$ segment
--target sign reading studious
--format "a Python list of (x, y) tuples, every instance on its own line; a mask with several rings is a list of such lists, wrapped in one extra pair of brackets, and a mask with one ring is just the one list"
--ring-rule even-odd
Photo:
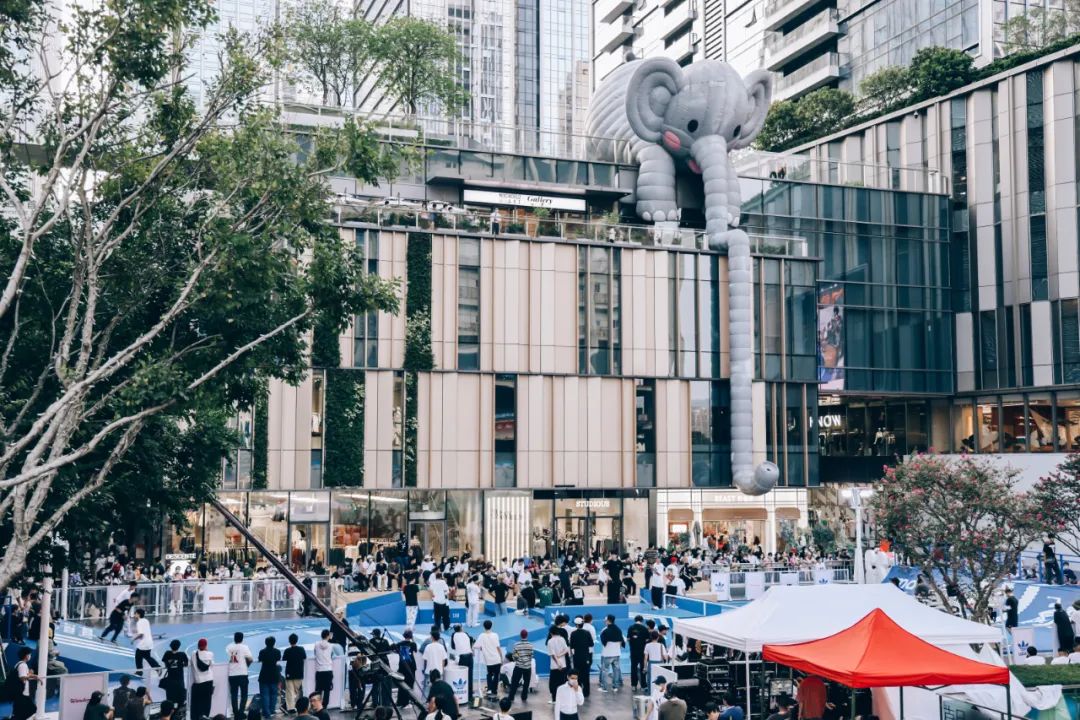
[(586, 211), (586, 201), (582, 198), (573, 198), (545, 195), (471, 189), (465, 189), (463, 200), (467, 203), (477, 203), (506, 206), (538, 208), (545, 208), (581, 212)]

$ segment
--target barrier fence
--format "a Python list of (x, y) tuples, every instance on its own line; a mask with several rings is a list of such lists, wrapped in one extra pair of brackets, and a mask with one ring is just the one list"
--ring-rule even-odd
[[(284, 577), (264, 579), (190, 580), (159, 583), (139, 583), (136, 588), (140, 598), (137, 606), (146, 610), (148, 617), (169, 615), (291, 610), (299, 607), (302, 598)], [(106, 618), (118, 595), (128, 587), (123, 585), (69, 587), (66, 591), (66, 620), (100, 620)], [(316, 595), (326, 603), (332, 604), (333, 598), (332, 586), (328, 576), (316, 576), (311, 578)], [(53, 595), (53, 607), (59, 612), (64, 606), (65, 590), (57, 588)]]

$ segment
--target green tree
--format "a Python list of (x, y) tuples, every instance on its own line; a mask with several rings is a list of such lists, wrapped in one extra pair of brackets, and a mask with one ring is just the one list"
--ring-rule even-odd
[[(206, 0), (117, 0), (66, 7), (67, 21), (49, 5), (32, 21), (4, 28), (4, 41), (18, 49), (0, 78), (0, 261), (8, 271), (0, 289), (0, 525), (6, 541), (0, 551), (0, 590), (24, 570), (30, 551), (52, 535), (72, 510), (103, 492), (122, 492), (121, 470), (140, 453), (157, 460), (183, 493), (191, 482), (176, 468), (178, 437), (240, 407), (253, 407), (269, 376), (296, 383), (308, 372), (307, 337), (315, 325), (341, 329), (352, 315), (375, 309), (396, 311), (397, 286), (364, 273), (356, 248), (325, 222), (331, 213), (328, 175), (347, 173), (369, 183), (396, 174), (401, 159), (380, 144), (374, 129), (347, 118), (339, 129), (315, 131), (301, 147), (257, 98), (282, 58), (277, 35), (224, 34), (220, 69), (197, 111), (186, 90), (185, 49), (175, 29), (204, 30), (213, 20), (212, 7)], [(28, 58), (50, 56), (50, 77), (35, 69)], [(220, 459), (220, 447), (200, 447)], [(135, 497), (130, 512), (141, 512)]]
[(761, 150), (772, 152), (780, 151), (793, 145), (805, 135), (795, 102), (788, 100), (773, 102), (767, 114), (761, 131), (755, 140), (755, 147)]
[(1007, 19), (1002, 28), (1003, 44), (1007, 54), (1032, 52), (1041, 50), (1069, 38), (1080, 34), (1080, 0), (1065, 0), (1061, 7), (1050, 8), (1038, 7), (1031, 7)]
[(894, 66), (887, 66), (867, 76), (860, 84), (859, 89), (861, 97), (860, 104), (870, 111), (887, 112), (902, 106), (912, 91), (910, 74), (907, 68)]
[(416, 115), (422, 103), (434, 103), (439, 105), (444, 113), (449, 114), (463, 106), (468, 97), (457, 81), (455, 70), (460, 57), (454, 38), (444, 30), (430, 21), (407, 17), (398, 17), (391, 20), (377, 30), (374, 43), (377, 60), (377, 80), (389, 95), (411, 115)]
[(797, 115), (804, 130), (810, 137), (820, 137), (842, 129), (853, 118), (856, 103), (853, 95), (849, 92), (833, 88), (821, 88), (806, 95), (797, 102)]
[(918, 51), (913, 58), (909, 70), (911, 79), (912, 99), (916, 101), (942, 96), (971, 82), (975, 76), (972, 57), (961, 50), (938, 47), (928, 47)]
[(871, 501), (873, 515), (879, 534), (889, 539), (908, 564), (918, 567), (944, 606), (949, 606), (948, 586), (964, 587), (968, 603), (962, 609), (975, 621), (988, 622), (993, 593), (1015, 570), (1021, 552), (1051, 526), (1031, 494), (1016, 491), (1016, 471), (1002, 469), (984, 458), (965, 456), (958, 459), (919, 453), (887, 470)]
[(285, 29), (291, 59), (318, 88), (324, 105), (342, 106), (347, 96), (354, 107), (365, 75), (373, 69), (375, 29), (363, 19), (351, 17), (333, 0), (305, 0), (288, 12)]

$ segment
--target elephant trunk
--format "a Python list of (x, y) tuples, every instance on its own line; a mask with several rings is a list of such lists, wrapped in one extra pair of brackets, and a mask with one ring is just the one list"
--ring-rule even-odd
[(696, 140), (691, 149), (692, 157), (702, 170), (705, 194), (706, 233), (712, 249), (727, 249), (728, 266), (730, 382), (730, 408), (732, 471), (734, 485), (746, 495), (763, 495), (773, 488), (779, 471), (774, 464), (765, 461), (755, 470), (753, 466), (753, 444), (752, 389), (753, 367), (752, 332), (752, 263), (749, 237), (744, 231), (737, 229), (740, 198), (738, 178), (730, 161), (725, 140), (718, 136), (707, 136)]

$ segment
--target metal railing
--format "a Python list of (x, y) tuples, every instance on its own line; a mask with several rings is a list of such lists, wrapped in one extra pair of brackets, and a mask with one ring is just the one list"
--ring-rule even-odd
[(766, 32), (764, 45), (766, 52), (775, 55), (802, 39), (818, 31), (832, 23), (838, 22), (839, 16), (835, 7), (824, 10), (789, 33), (785, 34), (781, 32), (773, 31)]
[[(219, 612), (225, 613), (293, 610), (300, 605), (300, 596), (284, 577), (259, 579), (191, 580), (157, 583), (139, 583), (137, 587), (139, 598), (137, 606), (146, 610), (148, 617)], [(110, 612), (111, 596), (127, 586), (121, 585), (106, 586), (77, 586), (67, 588), (66, 620), (105, 620)], [(333, 601), (332, 587), (327, 576), (312, 577), (315, 593), (327, 603)], [(206, 598), (207, 585), (224, 592), (224, 602), (208, 606)], [(58, 587), (53, 594), (53, 607), (58, 610), (64, 606), (61, 595), (63, 591)]]
[(785, 75), (779, 79), (776, 86), (778, 91), (782, 91), (790, 88), (817, 72), (832, 66), (839, 68), (840, 61), (839, 54), (835, 52), (829, 52), (824, 54), (789, 74)]
[(828, 159), (816, 159), (808, 155), (764, 152), (756, 150), (742, 150), (732, 153), (732, 161), (739, 176), (767, 179), (842, 185), (875, 189), (899, 189), (908, 191), (944, 194), (948, 192), (947, 184), (939, 171), (927, 167), (907, 166), (890, 166), (882, 163), (860, 162), (846, 162)]
[[(708, 249), (708, 237), (704, 231), (688, 228), (628, 224), (555, 218), (515, 218), (500, 212), (498, 222), (493, 222), (494, 214), (459, 210), (436, 211), (399, 206), (346, 204), (338, 206), (338, 222), (359, 222), (377, 225), (381, 227), (498, 235), (502, 237), (521, 237), (636, 245), (647, 247), (670, 247), (703, 250)], [(805, 237), (751, 234), (751, 249), (753, 253), (805, 257), (808, 253), (808, 244)]]

